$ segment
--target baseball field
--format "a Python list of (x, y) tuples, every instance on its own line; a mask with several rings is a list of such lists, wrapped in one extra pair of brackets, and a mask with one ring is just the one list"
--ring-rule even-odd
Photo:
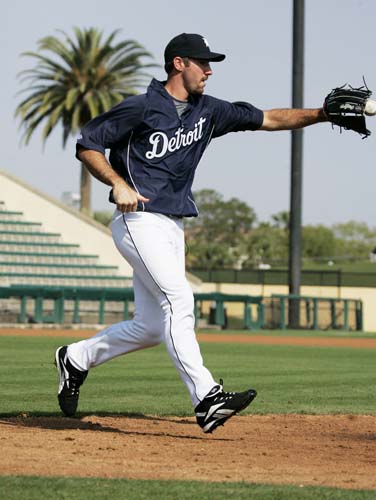
[(49, 499), (189, 499), (193, 498), (218, 499), (372, 499), (376, 499), (376, 334), (333, 332), (270, 332), (202, 333), (198, 335), (205, 363), (217, 379), (223, 378), (225, 390), (242, 390), (250, 386), (258, 390), (258, 396), (246, 411), (230, 420), (211, 435), (205, 435), (195, 423), (188, 396), (163, 346), (138, 352), (114, 360), (91, 371), (82, 389), (78, 415), (74, 418), (62, 417), (56, 399), (57, 377), (53, 363), (54, 351), (59, 346), (89, 335), (94, 332), (66, 330), (9, 329), (0, 331), (0, 498), (8, 500)]

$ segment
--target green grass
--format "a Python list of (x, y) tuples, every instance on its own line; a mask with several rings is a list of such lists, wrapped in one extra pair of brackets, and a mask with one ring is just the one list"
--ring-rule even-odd
[(123, 499), (130, 500), (153, 499), (170, 500), (190, 500), (196, 498), (206, 500), (217, 499), (227, 499), (246, 500), (252, 499), (263, 500), (333, 500), (337, 499), (346, 500), (370, 500), (375, 498), (375, 491), (367, 491), (345, 490), (333, 488), (265, 485), (242, 483), (210, 483), (194, 481), (155, 481), (116, 479), (86, 478), (49, 478), (27, 477), (0, 477), (0, 486), (1, 498), (8, 500), (39, 500), (43, 498), (47, 500), (93, 500), (106, 499), (117, 500)]
[[(223, 378), (227, 390), (238, 390), (251, 386), (258, 390), (259, 395), (248, 411), (257, 414), (276, 413), (306, 413), (315, 414), (338, 413), (354, 413), (365, 414), (376, 413), (376, 375), (374, 363), (376, 351), (372, 349), (326, 348), (311, 348), (296, 346), (268, 346), (252, 344), (222, 344), (202, 343), (201, 348), (205, 363), (217, 379)], [(163, 345), (115, 359), (91, 371), (83, 387), (79, 410), (82, 414), (92, 413), (103, 414), (110, 413), (174, 415), (192, 415), (192, 410), (188, 395), (169, 358)], [(33, 414), (59, 414), (56, 395), (56, 372), (53, 362), (55, 348), (63, 343), (72, 342), (73, 339), (30, 337), (0, 337), (0, 375), (1, 385), (0, 414), (18, 414), (22, 412)]]
[[(202, 343), (201, 348), (206, 365), (217, 378), (224, 377), (226, 390), (234, 390), (252, 386), (258, 390), (259, 395), (248, 411), (254, 413), (301, 413), (318, 414), (335, 413), (376, 414), (376, 380), (374, 364), (376, 349), (314, 348), (287, 346), (274, 346)], [(141, 481), (121, 479), (18, 477), (0, 476), (0, 498), (8, 500), (67, 499), (71, 500), (106, 499), (116, 500), (129, 499), (183, 499), (199, 498), (206, 499), (315, 500), (338, 499), (351, 500), (376, 498), (376, 491), (361, 491), (330, 488), (268, 485), (257, 485), (245, 483), (214, 483), (179, 481)], [(164, 345), (116, 359), (91, 371), (82, 391), (79, 414), (118, 414), (191, 415), (192, 411), (188, 395), (165, 350)], [(0, 417), (25, 413), (32, 415), (60, 415), (56, 395), (56, 371), (53, 365), (54, 350), (60, 345), (78, 340), (70, 338), (18, 337), (0, 337)], [(299, 332), (298, 334), (313, 336), (312, 332)], [(336, 336), (339, 332), (327, 333)]]
[(376, 338), (376, 332), (364, 332), (337, 330), (295, 330), (291, 329), (281, 330), (242, 330), (238, 329), (228, 330), (206, 330), (204, 328), (198, 331), (198, 334), (203, 333), (210, 333), (230, 335), (235, 335), (260, 336), (287, 337), (335, 338)]

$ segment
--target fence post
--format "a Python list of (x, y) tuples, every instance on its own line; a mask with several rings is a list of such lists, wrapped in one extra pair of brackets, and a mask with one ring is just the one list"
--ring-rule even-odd
[(344, 299), (344, 330), (347, 331), (348, 331), (348, 300), (346, 299)]
[(357, 331), (363, 331), (363, 310), (362, 301), (358, 300), (360, 301), (356, 301), (356, 327)]
[(247, 329), (259, 329), (263, 328), (264, 324), (264, 305), (261, 301), (256, 302), (257, 308), (257, 319), (253, 321), (252, 310), (252, 305), (251, 307), (252, 302), (244, 301), (244, 327)]
[(53, 319), (54, 323), (63, 323), (64, 321), (65, 310), (64, 309), (64, 297), (65, 296), (61, 295), (59, 296), (54, 298), (54, 310)]
[(319, 299), (315, 298), (313, 300), (313, 330), (318, 330), (318, 300)]
[(73, 318), (73, 322), (74, 324), (78, 324), (80, 321), (79, 312), (79, 308), (80, 300), (77, 294), (74, 300), (74, 305)]
[(280, 328), (283, 330), (287, 329), (286, 328), (286, 319), (285, 308), (285, 304), (286, 302), (284, 297), (280, 297)]
[(225, 319), (224, 304), (223, 300), (218, 300), (217, 298), (216, 302), (215, 317), (215, 323), (223, 327), (225, 326)]
[(100, 298), (99, 311), (99, 324), (104, 324), (105, 306), (105, 296), (103, 293)]
[(331, 327), (332, 329), (336, 329), (336, 324), (335, 307), (335, 302), (332, 298), (330, 301), (331, 319)]
[(264, 303), (260, 302), (258, 305), (258, 310), (259, 326), (260, 328), (264, 328), (265, 322), (265, 307)]
[(38, 323), (43, 323), (43, 299), (42, 295), (39, 295), (35, 297), (35, 307), (34, 311), (35, 315), (35, 321)]
[(310, 300), (306, 299), (305, 301), (306, 317), (307, 326), (309, 326), (311, 322), (311, 305)]
[(129, 302), (130, 301), (126, 300), (124, 302), (123, 317), (125, 321), (128, 320), (129, 320)]
[(24, 295), (21, 297), (20, 312), (20, 322), (22, 323), (26, 323), (27, 319), (27, 297), (28, 296)]
[(244, 328), (247, 329), (251, 329), (252, 327), (252, 321), (251, 308), (250, 304), (246, 301), (244, 303)]
[(194, 311), (195, 325), (197, 325), (198, 321), (198, 305), (197, 300), (194, 300)]

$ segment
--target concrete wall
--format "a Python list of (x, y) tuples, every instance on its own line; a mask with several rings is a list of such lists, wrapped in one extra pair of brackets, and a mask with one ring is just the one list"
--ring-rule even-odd
[(63, 243), (79, 244), (81, 253), (98, 255), (101, 264), (118, 266), (120, 275), (132, 276), (132, 270), (128, 263), (123, 259), (113, 244), (110, 230), (92, 219), (44, 194), (8, 173), (0, 169), (0, 200), (4, 201), (8, 210), (21, 211), (25, 213), (25, 219), (29, 221), (42, 222), (44, 231), (61, 233)]
[[(301, 286), (301, 295), (316, 297), (322, 297), (350, 299), (359, 299), (363, 301), (363, 310), (364, 330), (370, 332), (376, 332), (376, 288), (363, 288), (337, 287)], [(219, 292), (233, 294), (257, 295), (270, 296), (273, 294), (288, 294), (288, 286), (272, 285), (232, 284), (203, 283), (201, 289), (202, 293)], [(239, 308), (239, 312), (235, 308), (233, 313), (241, 315), (241, 306), (234, 306)]]

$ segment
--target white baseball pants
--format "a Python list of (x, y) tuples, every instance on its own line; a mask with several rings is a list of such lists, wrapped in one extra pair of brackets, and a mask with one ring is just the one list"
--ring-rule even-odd
[(132, 320), (118, 323), (108, 327), (91, 338), (69, 345), (68, 356), (73, 365), (80, 370), (88, 370), (118, 356), (159, 344), (164, 341), (170, 356), (188, 390), (194, 407), (201, 401), (216, 384), (211, 374), (204, 366), (194, 329), (194, 302), (193, 293), (185, 275), (185, 254), (184, 227), (182, 219), (175, 218), (156, 213), (140, 212), (122, 213), (116, 209), (112, 223), (112, 233), (115, 244), (122, 255), (130, 264), (134, 271), (135, 314)]

